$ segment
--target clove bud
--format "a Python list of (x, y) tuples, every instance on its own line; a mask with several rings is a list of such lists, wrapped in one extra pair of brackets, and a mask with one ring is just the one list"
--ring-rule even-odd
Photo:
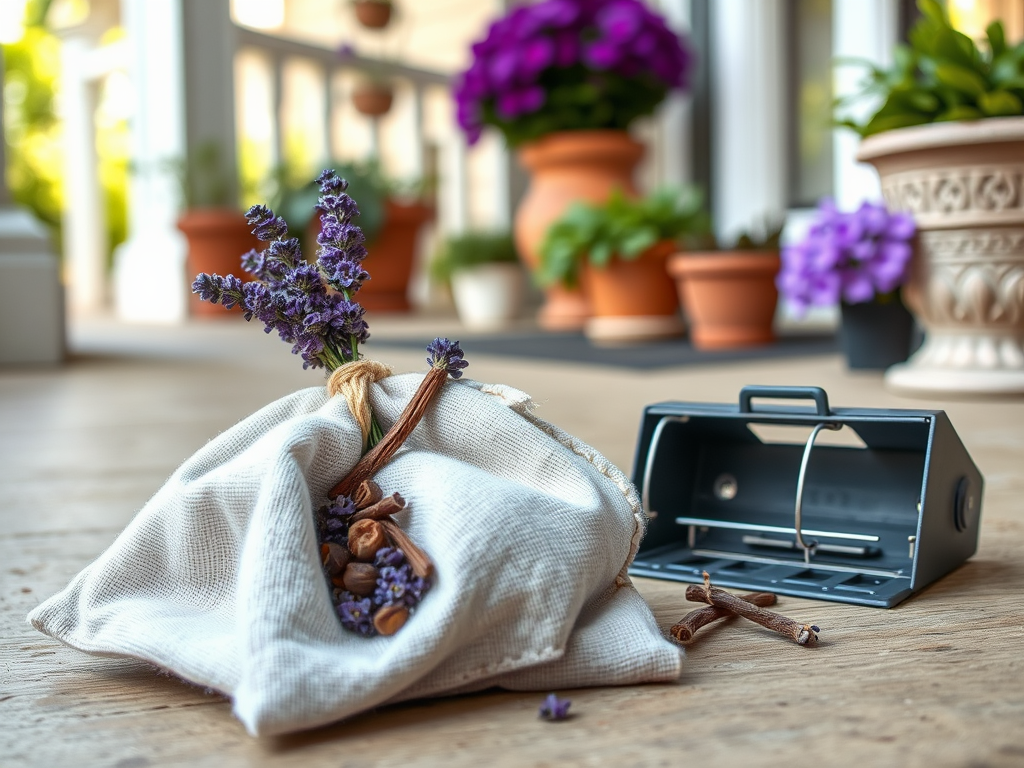
[(375, 628), (380, 635), (388, 636), (396, 633), (406, 622), (409, 617), (409, 610), (404, 606), (391, 604), (383, 606), (374, 614), (373, 623)]
[(376, 520), (366, 519), (354, 523), (350, 526), (348, 536), (348, 549), (356, 559), (366, 562), (372, 561), (378, 550), (388, 546), (388, 539), (382, 526)]
[(360, 597), (366, 597), (372, 594), (376, 588), (378, 575), (378, 569), (369, 563), (350, 562), (345, 570), (342, 580), (344, 588), (350, 592)]

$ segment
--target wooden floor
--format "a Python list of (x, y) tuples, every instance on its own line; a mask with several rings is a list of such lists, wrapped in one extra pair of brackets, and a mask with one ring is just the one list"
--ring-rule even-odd
[[(748, 624), (731, 623), (704, 632), (689, 646), (684, 674), (677, 684), (562, 691), (573, 699), (573, 719), (552, 725), (535, 717), (542, 694), (496, 692), (382, 708), (329, 728), (287, 738), (251, 739), (231, 714), (229, 702), (130, 660), (89, 657), (39, 634), (25, 623), (25, 614), (100, 553), (178, 464), (214, 434), (266, 403), (297, 388), (322, 383), (321, 375), (302, 371), (283, 343), (233, 322), (174, 329), (132, 329), (95, 321), (75, 327), (75, 357), (62, 369), (0, 370), (0, 766), (266, 765), (625, 766), (837, 765), (1024, 766), (1024, 400), (939, 402), (901, 399), (884, 391), (878, 374), (848, 374), (836, 356), (640, 372), (482, 357), (471, 360), (470, 376), (522, 388), (543, 404), (539, 415), (576, 434), (629, 472), (642, 405), (667, 398), (730, 402), (743, 384), (814, 384), (826, 387), (835, 406), (944, 407), (987, 479), (980, 550), (968, 564), (894, 610), (864, 608), (782, 597), (779, 611), (822, 627), (822, 643), (804, 649)], [(690, 609), (679, 585), (642, 580), (637, 584), (665, 629)], [(422, 333), (425, 341), (448, 330), (444, 322), (407, 321), (377, 324), (378, 333)], [(423, 370), (423, 354), (391, 350), (374, 355), (371, 341), (367, 353), (402, 370)]]

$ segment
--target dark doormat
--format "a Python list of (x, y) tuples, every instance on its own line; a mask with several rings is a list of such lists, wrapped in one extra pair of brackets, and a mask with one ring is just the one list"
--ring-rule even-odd
[[(520, 332), (495, 335), (463, 336), (460, 342), (468, 358), (478, 354), (622, 367), (646, 370), (744, 360), (753, 360), (832, 354), (839, 352), (837, 337), (829, 335), (783, 335), (773, 344), (738, 349), (707, 351), (695, 349), (687, 339), (617, 346), (595, 346), (581, 333)], [(376, 335), (371, 342), (374, 348), (422, 349), (424, 345), (422, 338), (383, 338)]]

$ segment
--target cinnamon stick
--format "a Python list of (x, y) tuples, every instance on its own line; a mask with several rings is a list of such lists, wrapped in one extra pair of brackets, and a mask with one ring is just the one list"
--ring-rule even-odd
[(406, 503), (402, 496), (397, 492), (389, 496), (385, 497), (373, 504), (360, 510), (353, 514), (351, 519), (352, 523), (365, 519), (381, 520), (389, 517), (405, 508)]
[(397, 421), (378, 443), (362, 457), (345, 478), (340, 481), (329, 493), (329, 497), (333, 499), (340, 495), (351, 495), (365, 480), (369, 480), (375, 474), (392, 458), (418, 424), (447, 380), (448, 372), (445, 368), (431, 367), (420, 386), (417, 390)]
[[(684, 643), (690, 641), (696, 632), (701, 628), (717, 620), (737, 615), (727, 609), (714, 605), (710, 605), (690, 612), (670, 628), (670, 635), (678, 641)], [(738, 598), (759, 607), (765, 607), (773, 605), (778, 601), (775, 593), (762, 592), (743, 595)]]
[(392, 544), (402, 550), (415, 575), (424, 579), (428, 578), (433, 574), (434, 566), (430, 559), (392, 519), (382, 519), (380, 523)]
[(711, 586), (709, 573), (703, 572), (705, 582), (703, 586), (691, 585), (686, 590), (686, 600), (706, 603), (713, 606), (721, 607), (792, 639), (798, 644), (805, 645), (818, 639), (816, 633), (820, 631), (816, 625), (801, 624), (783, 616), (751, 604), (717, 587)]

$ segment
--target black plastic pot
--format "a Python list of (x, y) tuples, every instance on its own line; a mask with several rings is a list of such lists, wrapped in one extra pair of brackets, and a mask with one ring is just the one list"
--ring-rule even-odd
[(906, 360), (912, 351), (911, 345), (914, 329), (913, 317), (898, 299), (883, 303), (841, 304), (842, 315), (841, 342), (850, 369), (882, 370)]

